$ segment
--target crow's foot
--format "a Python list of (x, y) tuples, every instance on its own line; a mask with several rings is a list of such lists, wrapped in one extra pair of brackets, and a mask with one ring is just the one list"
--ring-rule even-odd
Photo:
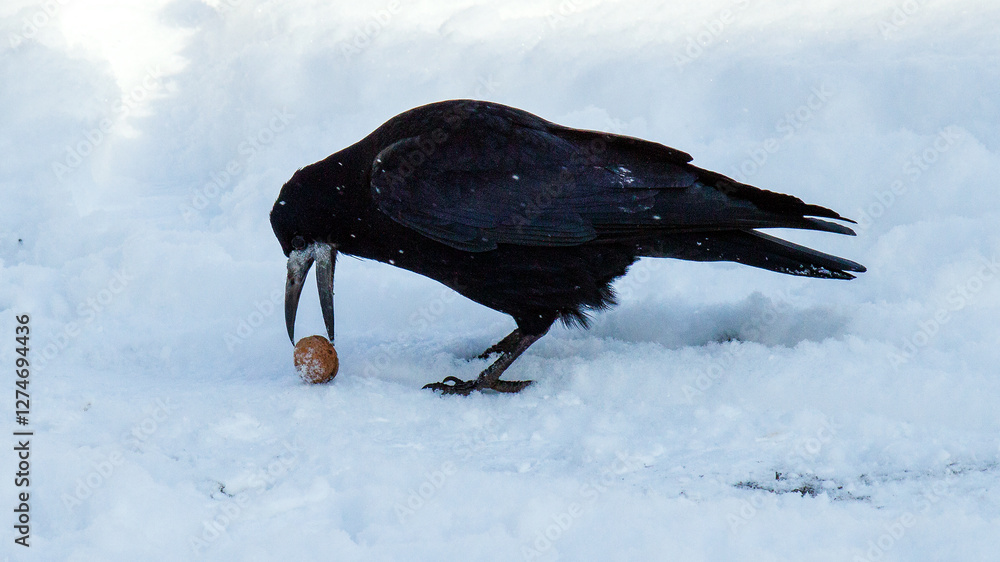
[(442, 382), (427, 384), (422, 388), (440, 391), (444, 394), (452, 394), (467, 395), (474, 391), (481, 391), (489, 389), (506, 393), (517, 393), (529, 385), (532, 381), (503, 381), (499, 378), (515, 359), (519, 356), (533, 343), (542, 337), (543, 333), (528, 335), (522, 335), (520, 329), (516, 329), (499, 343), (487, 350), (487, 354), (498, 351), (500, 355), (498, 359), (488, 367), (473, 381), (464, 381), (453, 376), (446, 377)]
[(476, 389), (476, 381), (465, 381), (453, 376), (448, 376), (441, 382), (425, 384), (422, 389), (429, 389), (435, 391), (440, 391), (444, 394), (450, 394), (467, 395)]
[(426, 384), (423, 388), (442, 392), (442, 394), (450, 394), (467, 395), (474, 391), (480, 391), (488, 388), (498, 392), (509, 393), (515, 393), (519, 392), (531, 384), (533, 381), (513, 381), (497, 380), (487, 386), (480, 384), (483, 382), (478, 379), (474, 381), (464, 381), (453, 376), (448, 376), (442, 382)]

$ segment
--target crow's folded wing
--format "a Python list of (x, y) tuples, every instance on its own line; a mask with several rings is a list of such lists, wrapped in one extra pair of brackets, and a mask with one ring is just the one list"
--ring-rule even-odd
[(688, 164), (691, 156), (660, 144), (629, 137), (561, 127), (524, 112), (494, 106), (479, 109), (454, 122), (399, 140), (381, 151), (373, 164), (371, 179), (372, 196), (379, 209), (394, 220), (430, 238), (459, 249), (484, 252), (502, 244), (537, 246), (577, 245), (596, 239), (639, 240), (675, 232), (711, 231), (776, 227), (804, 228), (854, 234), (849, 228), (805, 216), (810, 215), (841, 219), (836, 213), (793, 197), (761, 190)]

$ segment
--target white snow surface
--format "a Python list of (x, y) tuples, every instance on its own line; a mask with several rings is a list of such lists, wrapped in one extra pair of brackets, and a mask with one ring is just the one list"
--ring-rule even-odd
[[(508, 2), (179, 0), (138, 2), (6, 0), (0, 8), (0, 354), (3, 358), (0, 556), (15, 560), (996, 560), (1000, 549), (1000, 189), (1000, 5), (976, 0), (671, 1), (513, 0)], [(295, 373), (280, 310), (286, 264), (267, 218), (279, 189), (295, 170), (348, 146), (403, 109), (451, 98), (480, 98), (519, 107), (562, 124), (640, 136), (689, 152), (697, 165), (837, 210), (859, 222), (858, 237), (782, 231), (777, 235), (864, 263), (870, 271), (849, 282), (792, 277), (736, 265), (644, 259), (616, 284), (621, 306), (596, 316), (590, 331), (557, 326), (513, 365), (506, 377), (538, 381), (520, 395), (441, 397), (420, 387), (448, 376), (473, 378), (487, 362), (472, 358), (514, 328), (511, 318), (466, 300), (435, 282), (387, 265), (341, 257), (336, 273), (339, 374), (330, 385), (306, 385)], [(17, 464), (14, 415), (15, 316), (30, 314), (30, 548), (14, 544)], [(300, 304), (297, 334), (324, 333), (312, 276)]]

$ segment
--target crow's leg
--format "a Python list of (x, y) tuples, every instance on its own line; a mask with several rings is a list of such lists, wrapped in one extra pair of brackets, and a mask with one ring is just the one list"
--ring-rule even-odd
[(440, 391), (444, 394), (456, 394), (467, 395), (473, 391), (479, 391), (490, 389), (502, 392), (518, 392), (529, 385), (532, 381), (505, 381), (499, 380), (500, 376), (526, 349), (543, 336), (545, 332), (535, 335), (523, 335), (518, 328), (488, 351), (500, 350), (500, 357), (480, 374), (476, 380), (464, 381), (452, 376), (446, 377), (442, 382), (427, 384), (422, 388)]
[(488, 359), (493, 354), (500, 354), (512, 351), (521, 338), (521, 330), (518, 328), (498, 342), (490, 347), (481, 354), (475, 357), (479, 359)]

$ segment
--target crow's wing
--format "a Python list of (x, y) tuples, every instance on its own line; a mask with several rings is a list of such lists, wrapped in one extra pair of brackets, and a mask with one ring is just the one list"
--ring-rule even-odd
[(498, 243), (538, 246), (577, 245), (597, 238), (627, 240), (648, 239), (662, 233), (729, 230), (774, 227), (804, 228), (854, 234), (849, 228), (805, 216), (841, 217), (831, 210), (805, 203), (794, 197), (764, 191), (690, 165), (690, 155), (659, 144), (630, 137), (565, 128), (521, 111), (494, 105), (486, 105), (435, 128), (400, 139), (381, 151), (373, 164), (371, 186), (373, 199), (380, 210), (396, 221), (432, 239), (462, 250), (479, 251), (494, 249)]

